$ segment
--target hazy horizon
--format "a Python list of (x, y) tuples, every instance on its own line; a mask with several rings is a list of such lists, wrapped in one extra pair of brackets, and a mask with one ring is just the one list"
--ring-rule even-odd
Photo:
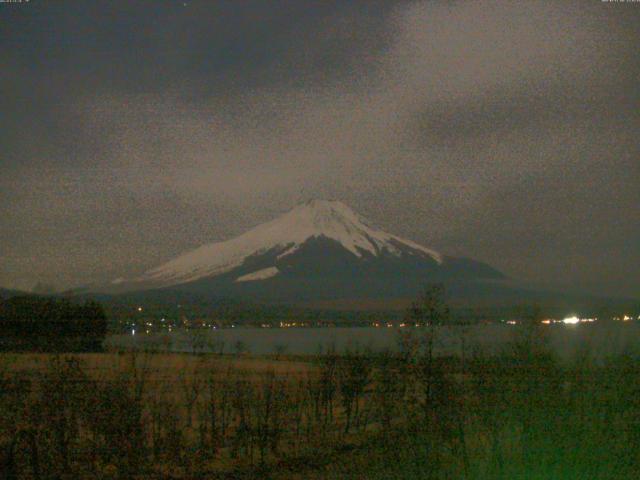
[(469, 257), (486, 263), (514, 278), (547, 288), (566, 288), (603, 295), (637, 297), (640, 290), (639, 151), (638, 127), (640, 10), (637, 5), (599, 2), (471, 2), (363, 1), (214, 3), (194, 1), (0, 3), (0, 92), (2, 147), (0, 187), (0, 287), (30, 289), (39, 281), (61, 289), (138, 274), (201, 244), (230, 239), (310, 198), (340, 200), (384, 230), (449, 255)]

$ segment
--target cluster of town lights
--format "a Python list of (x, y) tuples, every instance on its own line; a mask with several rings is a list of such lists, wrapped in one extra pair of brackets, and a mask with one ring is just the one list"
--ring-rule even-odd
[(597, 321), (597, 318), (580, 318), (574, 315), (572, 315), (560, 320), (554, 319), (545, 319), (540, 323), (547, 325), (551, 324), (560, 323), (568, 325), (574, 325), (580, 323), (589, 323)]
[[(576, 325), (582, 323), (590, 323), (599, 320), (595, 317), (591, 318), (581, 318), (576, 315), (571, 315), (561, 319), (553, 319), (549, 318), (541, 320), (541, 323), (545, 325), (555, 324)], [(271, 328), (276, 327), (285, 328), (306, 327), (313, 326), (309, 322), (291, 321), (282, 321), (278, 324), (266, 323), (259, 324), (261, 328)], [(420, 327), (421, 323), (408, 323), (404, 322), (400, 323), (374, 321), (369, 324), (373, 327), (379, 328), (408, 327)], [(218, 329), (219, 327), (214, 323), (208, 323), (204, 320), (191, 324), (184, 316), (182, 322), (184, 327), (196, 327)], [(624, 314), (624, 315), (611, 317), (615, 321), (619, 321), (628, 322), (636, 319), (635, 315)], [(173, 326), (168, 324), (166, 317), (160, 318), (160, 327), (167, 328), (170, 333), (173, 329)], [(152, 322), (147, 321), (142, 326), (143, 332), (149, 334), (154, 325)], [(522, 321), (512, 319), (510, 320), (501, 320), (501, 322), (510, 325), (516, 325)], [(130, 332), (132, 336), (137, 334), (136, 327), (132, 323)], [(143, 312), (144, 310), (142, 306), (135, 306), (136, 312)], [(230, 324), (231, 329), (237, 326), (234, 324)], [(640, 315), (638, 315), (636, 320), (640, 320)]]
[[(542, 323), (545, 324), (561, 323), (569, 325), (574, 325), (580, 323), (590, 323), (594, 322), (598, 320), (596, 317), (592, 318), (580, 318), (574, 315), (563, 318), (562, 320), (548, 319), (542, 320)], [(628, 315), (624, 315), (621, 317), (613, 317), (613, 321), (630, 321), (634, 319), (633, 316)], [(640, 316), (638, 316), (638, 320), (640, 320)]]

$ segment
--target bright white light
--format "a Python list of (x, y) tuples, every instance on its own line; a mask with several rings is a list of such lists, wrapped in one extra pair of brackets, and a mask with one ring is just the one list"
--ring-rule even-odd
[(135, 329), (132, 329), (131, 331), (131, 335), (135, 335)]
[(576, 324), (580, 322), (580, 319), (576, 316), (570, 316), (572, 317), (567, 317), (563, 319), (563, 323), (566, 324)]
[(139, 307), (137, 308), (138, 312), (142, 312), (143, 310), (143, 308), (141, 307)]

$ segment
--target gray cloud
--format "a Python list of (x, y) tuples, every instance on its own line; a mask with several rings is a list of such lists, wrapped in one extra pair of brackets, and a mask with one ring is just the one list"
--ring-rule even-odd
[[(6, 145), (0, 196), (2, 214), (0, 284), (24, 286), (43, 280), (65, 286), (136, 273), (188, 248), (235, 235), (309, 197), (338, 197), (385, 228), (450, 253), (485, 260), (512, 276), (550, 286), (571, 286), (597, 292), (636, 295), (639, 283), (640, 235), (637, 224), (639, 143), (637, 138), (640, 65), (636, 56), (638, 10), (631, 5), (561, 2), (374, 2), (336, 3), (262, 2), (237, 8), (192, 1), (193, 11), (169, 3), (142, 5), (129, 12), (102, 3), (81, 12), (52, 8), (32, 13), (12, 11), (17, 25), (3, 35), (11, 49), (0, 58), (8, 74), (1, 82), (11, 94), (0, 99), (9, 116), (2, 124)], [(54, 29), (39, 30), (52, 15), (60, 21)], [(30, 34), (28, 19), (34, 36), (26, 45), (19, 43)], [(104, 15), (111, 19), (97, 27)]]

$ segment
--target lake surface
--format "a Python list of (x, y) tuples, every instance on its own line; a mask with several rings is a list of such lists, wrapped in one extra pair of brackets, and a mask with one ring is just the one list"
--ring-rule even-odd
[[(225, 353), (234, 353), (240, 341), (246, 351), (255, 354), (269, 354), (281, 350), (291, 354), (313, 354), (332, 347), (341, 352), (348, 348), (370, 348), (374, 350), (399, 350), (399, 331), (411, 331), (418, 337), (424, 334), (425, 330), (420, 328), (245, 328), (237, 328), (197, 331), (193, 333), (183, 331), (161, 334), (114, 335), (107, 338), (106, 345), (111, 348), (142, 349), (153, 348), (177, 352), (192, 352), (196, 344), (205, 351), (219, 351), (223, 345)], [(552, 349), (562, 357), (570, 357), (583, 348), (588, 349), (596, 358), (632, 350), (640, 350), (640, 321), (629, 322), (598, 323), (571, 325), (558, 324), (541, 327)], [(440, 354), (461, 352), (463, 343), (468, 353), (475, 347), (488, 352), (497, 351), (515, 338), (520, 327), (500, 324), (468, 327), (450, 327), (441, 329), (437, 337), (436, 349)]]

